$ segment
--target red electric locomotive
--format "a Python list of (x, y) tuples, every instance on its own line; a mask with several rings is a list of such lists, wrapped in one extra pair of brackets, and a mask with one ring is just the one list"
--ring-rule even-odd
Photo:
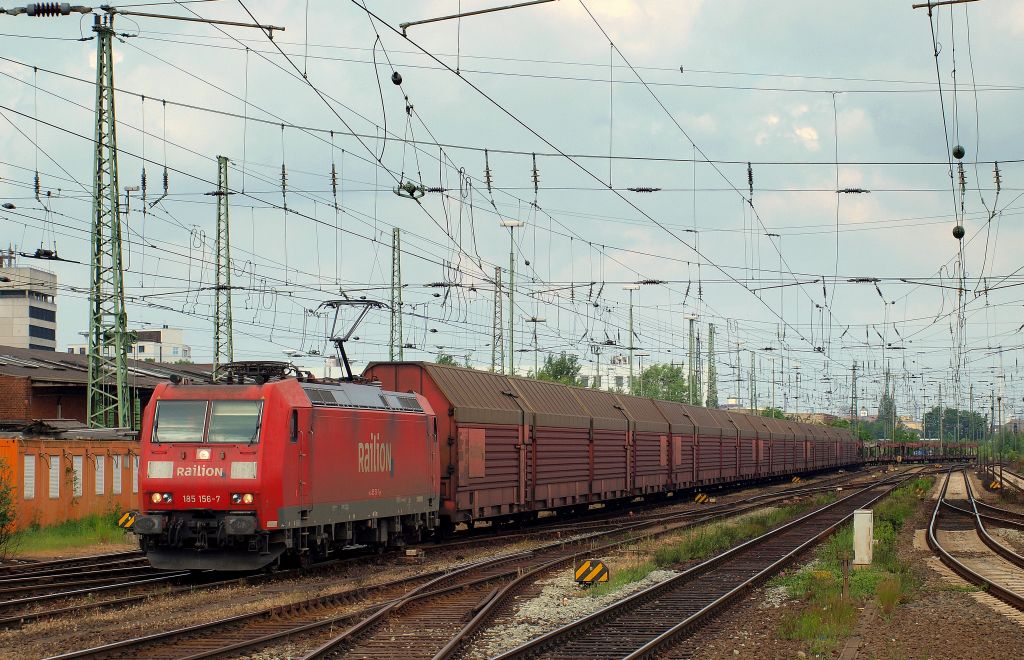
[(142, 427), (140, 493), (142, 510), (133, 527), (153, 566), (165, 569), (252, 570), (292, 557), (301, 564), (352, 544), (397, 544), (417, 539), (437, 525), (440, 468), (434, 414), (427, 400), (416, 394), (383, 391), (379, 386), (351, 382), (325, 383), (278, 374), (270, 377), (265, 370), (255, 372), (257, 383), (201, 385), (160, 384), (145, 411)]

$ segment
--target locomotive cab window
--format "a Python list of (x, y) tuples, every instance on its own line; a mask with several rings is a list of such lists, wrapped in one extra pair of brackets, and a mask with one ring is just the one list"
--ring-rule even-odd
[(157, 408), (153, 431), (153, 441), (166, 443), (183, 442), (203, 442), (208, 405), (207, 401), (159, 401)]
[(208, 435), (208, 441), (212, 443), (254, 443), (258, 440), (262, 403), (258, 401), (213, 401), (211, 410)]

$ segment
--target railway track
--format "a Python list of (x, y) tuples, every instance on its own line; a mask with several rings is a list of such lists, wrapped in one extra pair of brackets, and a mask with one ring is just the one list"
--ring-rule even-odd
[[(657, 521), (621, 522), (617, 528), (559, 540), (531, 551), (507, 555), (446, 571), (437, 571), (378, 585), (352, 589), (291, 604), (57, 656), (61, 658), (110, 658), (114, 657), (151, 658), (198, 658), (236, 656), (297, 641), (304, 648), (320, 647), (310, 658), (345, 653), (396, 657), (432, 656), (447, 644), (500, 587), (529, 572), (570, 560), (578, 553), (634, 541), (633, 534), (675, 530), (765, 506), (768, 502), (833, 489), (832, 485), (791, 488), (776, 493), (756, 495), (736, 502), (670, 514)], [(419, 636), (411, 648), (397, 649), (394, 640), (406, 634)]]
[(0, 576), (12, 575), (45, 570), (56, 570), (87, 567), (112, 562), (129, 562), (133, 560), (144, 560), (144, 554), (138, 551), (109, 553), (72, 558), (41, 561), (25, 561), (0, 565)]
[[(120, 591), (148, 591), (189, 574), (182, 572), (157, 571), (151, 567), (141, 552), (121, 552), (58, 560), (35, 562), (4, 566), (0, 573), (0, 627), (5, 627), (43, 616), (50, 616), (65, 609), (53, 606), (55, 601), (74, 600), (81, 598), (96, 599), (97, 595)], [(92, 602), (87, 608), (96, 605)]]
[(640, 658), (675, 652), (711, 617), (759, 582), (775, 573), (831, 533), (852, 516), (854, 510), (869, 506), (886, 495), (908, 477), (901, 475), (859, 489), (833, 503), (818, 508), (761, 536), (746, 542), (697, 565), (670, 579), (627, 597), (582, 619), (539, 637), (501, 656), (505, 660), (512, 658)]
[(1004, 465), (1001, 469), (997, 469), (997, 473), (1002, 479), (1020, 492), (1024, 492), (1024, 477), (1014, 471), (1006, 469)]
[[(517, 563), (515, 575), (508, 572), (495, 576), (500, 579), (477, 579), (444, 585), (430, 585), (425, 589), (411, 591), (401, 602), (384, 607), (303, 656), (306, 660), (338, 656), (369, 658), (390, 658), (397, 654), (404, 658), (433, 658), (450, 656), (494, 611), (491, 605), (513, 585), (531, 583), (547, 572), (575, 558), (579, 552), (577, 548), (550, 553), (538, 554)], [(795, 490), (805, 494), (832, 488), (826, 487), (792, 489), (785, 494), (756, 495), (733, 505), (721, 505), (718, 512), (705, 511), (703, 516), (660, 530), (667, 532), (708, 522), (761, 507), (768, 501), (792, 497)], [(611, 541), (589, 549), (590, 553), (608, 551), (636, 539), (630, 538), (625, 541)], [(684, 520), (686, 513), (673, 516)]]
[[(992, 537), (985, 525), (986, 521), (1003, 526), (1024, 528), (1019, 514), (979, 503), (974, 497), (972, 486), (965, 470), (950, 470), (945, 479), (929, 525), (927, 537), (929, 546), (949, 568), (969, 582), (985, 588), (987, 592), (1024, 612), (1024, 558)], [(981, 513), (983, 509), (1018, 516), (1015, 520)]]
[[(138, 604), (152, 598), (245, 584), (254, 585), (298, 576), (300, 572), (293, 570), (280, 571), (271, 575), (249, 575), (223, 580), (215, 580), (176, 586), (172, 582), (184, 580), (187, 576), (179, 572), (150, 579), (111, 581), (105, 584), (99, 580), (91, 584), (68, 582), (63, 588), (43, 590), (42, 571), (53, 571), (52, 575), (79, 570), (90, 570), (102, 566), (139, 566), (147, 564), (143, 553), (137, 551), (105, 554), (76, 558), (0, 566), (0, 590), (7, 576), (28, 577), (31, 573), (40, 575), (40, 588), (32, 595), (29, 582), (21, 583), (26, 587), (21, 596), (0, 594), (7, 602), (0, 601), (0, 628), (22, 625), (33, 621), (95, 609), (114, 609)], [(447, 542), (441, 545), (423, 543), (423, 547), (437, 547), (447, 550), (457, 550), (459, 546), (476, 547), (482, 544), (507, 543), (516, 540), (611, 529), (622, 524), (623, 511), (619, 509), (605, 513), (596, 513), (573, 522), (551, 524), (539, 523), (537, 527), (523, 530), (488, 533), (483, 529), (467, 538)], [(754, 501), (759, 498), (774, 497), (777, 492), (797, 492), (808, 489), (824, 490), (834, 484), (856, 478), (856, 472), (821, 478), (804, 487), (795, 489), (788, 484), (773, 484), (769, 492), (753, 497), (738, 497), (744, 501)], [(630, 518), (632, 523), (665, 516), (663, 509), (673, 504), (663, 501), (628, 508), (640, 512)], [(356, 558), (334, 560), (305, 571), (332, 571)], [(136, 593), (105, 599), (102, 594), (126, 590)], [(736, 493), (727, 493), (721, 496), (728, 501), (719, 506), (729, 506)], [(692, 511), (694, 516), (718, 509), (714, 506)], [(70, 600), (70, 605), (58, 606), (53, 601)], [(89, 602), (73, 602), (87, 596)], [(652, 507), (663, 511), (646, 511)]]

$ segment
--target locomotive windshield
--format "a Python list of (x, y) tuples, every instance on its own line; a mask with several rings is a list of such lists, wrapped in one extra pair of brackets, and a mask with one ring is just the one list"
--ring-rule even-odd
[(152, 437), (153, 442), (166, 443), (186, 442), (197, 443), (203, 442), (220, 443), (255, 443), (258, 439), (261, 417), (262, 401), (175, 401), (165, 400), (158, 403)]
[(160, 401), (157, 408), (156, 418), (153, 431), (153, 441), (168, 443), (175, 442), (202, 442), (209, 403), (205, 401)]
[(210, 418), (208, 436), (208, 442), (231, 443), (249, 443), (256, 442), (259, 430), (262, 402), (256, 401), (213, 401)]

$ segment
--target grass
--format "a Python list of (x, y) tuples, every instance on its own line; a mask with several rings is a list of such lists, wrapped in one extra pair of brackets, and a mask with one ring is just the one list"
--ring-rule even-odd
[(911, 598), (920, 585), (910, 566), (898, 555), (898, 536), (906, 521), (917, 509), (934, 482), (932, 477), (922, 477), (905, 484), (874, 506), (874, 548), (872, 565), (851, 572), (849, 578), (849, 598), (843, 598), (842, 558), (852, 556), (853, 538), (852, 524), (845, 525), (826, 541), (815, 553), (815, 561), (800, 571), (778, 577), (772, 581), (773, 586), (786, 586), (791, 597), (801, 599), (803, 604), (799, 611), (785, 616), (779, 630), (781, 637), (808, 642), (810, 653), (824, 655), (833, 651), (840, 641), (849, 636), (856, 624), (858, 607), (875, 598), (884, 617), (891, 617), (901, 603)]
[(107, 514), (95, 514), (78, 519), (44, 527), (33, 527), (16, 533), (12, 541), (12, 548), (15, 553), (38, 553), (62, 550), (70, 547), (120, 543), (124, 542), (124, 532), (117, 527), (117, 516), (113, 513)]
[(635, 549), (637, 557), (644, 556), (644, 560), (620, 567), (612, 571), (608, 582), (595, 585), (585, 592), (595, 597), (616, 591), (624, 585), (641, 580), (654, 570), (671, 567), (691, 561), (706, 559), (743, 542), (761, 535), (778, 525), (811, 509), (834, 501), (836, 497), (832, 492), (806, 501), (757, 513), (747, 514), (732, 522), (720, 522), (703, 525), (677, 533), (665, 539), (643, 541)]

